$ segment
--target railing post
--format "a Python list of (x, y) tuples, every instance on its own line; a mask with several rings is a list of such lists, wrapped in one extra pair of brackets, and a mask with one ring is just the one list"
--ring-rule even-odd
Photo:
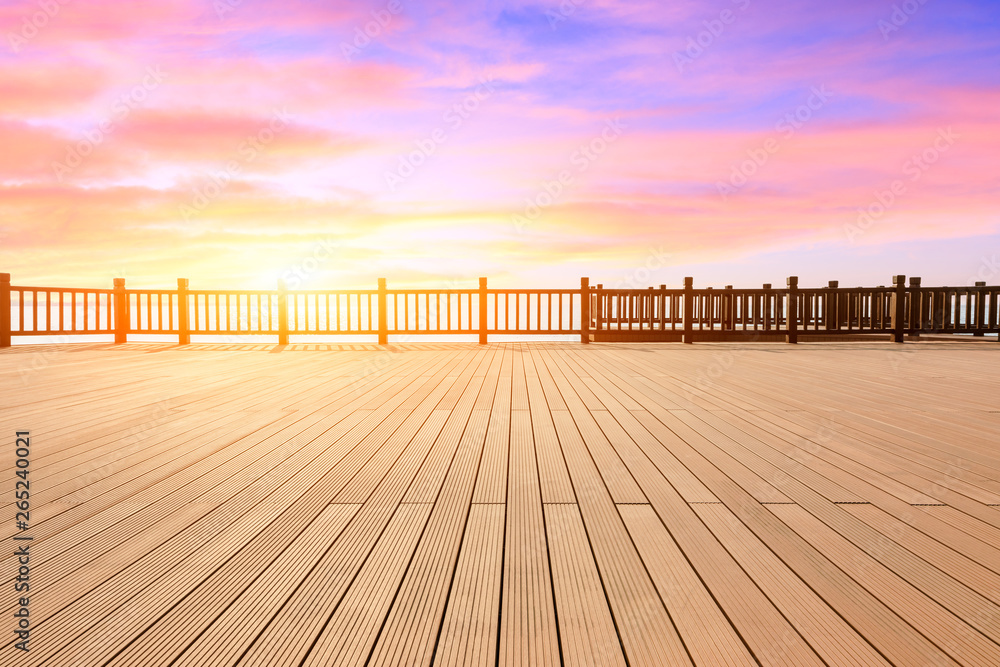
[(895, 275), (893, 279), (894, 292), (893, 297), (893, 340), (897, 343), (903, 343), (906, 328), (905, 315), (906, 279), (905, 275)]
[(909, 277), (909, 284), (911, 291), (909, 320), (912, 328), (914, 337), (920, 336), (920, 332), (923, 328), (926, 320), (925, 307), (925, 301), (921, 288), (921, 277)]
[(178, 287), (177, 291), (178, 297), (178, 328), (179, 344), (182, 345), (190, 344), (189, 314), (188, 303), (188, 291), (189, 281), (185, 278), (178, 278), (177, 283)]
[(703, 303), (704, 305), (704, 311), (702, 314), (702, 328), (704, 328), (704, 321), (707, 319), (710, 330), (714, 330), (714, 296), (712, 292), (713, 287), (709, 286), (705, 288), (708, 293)]
[(666, 291), (667, 287), (666, 284), (659, 284), (659, 293), (657, 296), (657, 313), (659, 321), (659, 330), (662, 331), (666, 329), (667, 320), (665, 314), (667, 302)]
[(733, 288), (733, 285), (725, 285), (723, 299), (723, 311), (721, 315), (721, 327), (723, 331), (731, 331), (735, 329), (734, 320)]
[(762, 286), (764, 293), (763, 301), (764, 329), (765, 332), (771, 330), (772, 323), (771, 310), (771, 296), (770, 292), (772, 288), (772, 284), (768, 283), (764, 283)]
[[(985, 289), (977, 289), (976, 294), (975, 319), (975, 326), (977, 330), (973, 335), (979, 337), (985, 336), (985, 320)], [(980, 288), (985, 288), (987, 282), (983, 281), (979, 281), (975, 283), (975, 287)]]
[(114, 278), (114, 298), (115, 344), (121, 344), (127, 342), (127, 333), (129, 324), (128, 301), (125, 289), (125, 278)]
[(788, 302), (786, 312), (786, 342), (792, 344), (797, 344), (798, 330), (798, 276), (792, 276), (787, 278), (788, 296)]
[(278, 327), (279, 331), (278, 335), (279, 341), (279, 345), (289, 345), (287, 301), (287, 288), (284, 279), (278, 279)]
[(683, 306), (683, 343), (688, 344), (693, 343), (693, 277), (684, 277), (684, 283)]
[(581, 343), (586, 344), (590, 344), (591, 304), (591, 297), (589, 281), (589, 277), (581, 277)]
[(826, 331), (839, 329), (839, 298), (835, 291), (839, 286), (839, 281), (831, 280), (828, 284), (824, 314)]
[(386, 278), (378, 278), (378, 293), (377, 297), (378, 319), (378, 345), (385, 345), (388, 343), (387, 312), (387, 282)]
[(12, 343), (11, 300), (11, 274), (7, 273), (0, 273), (0, 348), (10, 347)]
[(990, 290), (990, 301), (987, 307), (987, 326), (990, 328), (996, 327), (997, 337), (997, 342), (1000, 343), (1000, 290), (995, 288)]
[(488, 343), (488, 335), (487, 331), (488, 327), (487, 282), (487, 277), (479, 277), (479, 303), (478, 307), (479, 321), (479, 344), (484, 345)]

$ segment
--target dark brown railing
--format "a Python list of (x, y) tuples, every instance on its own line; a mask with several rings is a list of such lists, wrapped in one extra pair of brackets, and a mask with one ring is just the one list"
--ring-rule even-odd
[(692, 278), (686, 278), (684, 288), (608, 289), (582, 278), (580, 289), (490, 289), (484, 277), (474, 289), (388, 289), (384, 278), (374, 290), (288, 291), (280, 281), (277, 290), (190, 290), (186, 279), (179, 279), (176, 290), (126, 289), (124, 279), (115, 279), (113, 289), (12, 286), (9, 274), (0, 274), (0, 347), (9, 347), (13, 336), (59, 336), (113, 334), (117, 343), (125, 342), (129, 334), (176, 335), (182, 344), (189, 343), (192, 335), (272, 335), (285, 345), (292, 335), (374, 335), (384, 345), (390, 336), (476, 334), (484, 344), (490, 334), (535, 335), (579, 335), (582, 341), (662, 341), (783, 340), (793, 343), (803, 338), (881, 334), (901, 343), (905, 337), (932, 333), (982, 336), (1000, 332), (1000, 287), (979, 283), (966, 287), (922, 287), (918, 278), (893, 277), (893, 286), (841, 288), (835, 280), (822, 288), (800, 288), (794, 276), (782, 290), (765, 283), (760, 289), (694, 289)]

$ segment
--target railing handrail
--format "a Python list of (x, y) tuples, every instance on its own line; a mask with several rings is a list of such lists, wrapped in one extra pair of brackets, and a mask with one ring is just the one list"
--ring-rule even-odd
[(897, 342), (926, 332), (1000, 334), (1000, 285), (923, 286), (918, 277), (892, 276), (891, 285), (842, 287), (834, 280), (824, 287), (801, 287), (793, 275), (784, 287), (736, 288), (694, 287), (692, 277), (685, 278), (683, 287), (606, 287), (582, 278), (579, 288), (493, 288), (482, 277), (477, 288), (390, 288), (382, 277), (376, 289), (288, 290), (280, 280), (277, 289), (190, 289), (186, 279), (178, 279), (177, 289), (126, 288), (124, 279), (115, 278), (113, 289), (11, 285), (10, 274), (0, 274), (0, 348), (9, 346), (13, 336), (113, 334), (117, 343), (125, 342), (129, 333), (175, 334), (182, 345), (190, 342), (191, 335), (277, 334), (280, 344), (287, 344), (290, 335), (374, 334), (385, 345), (389, 335), (430, 334), (478, 334), (480, 343), (487, 342), (489, 334), (579, 335), (582, 343), (594, 340), (725, 340), (737, 336), (797, 341), (802, 336), (889, 335)]

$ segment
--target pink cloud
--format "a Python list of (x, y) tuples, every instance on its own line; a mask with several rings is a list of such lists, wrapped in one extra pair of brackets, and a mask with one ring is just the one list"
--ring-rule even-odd
[(109, 82), (108, 75), (98, 68), (54, 62), (22, 62), (9, 61), (0, 63), (0, 115), (21, 115), (30, 116), (64, 114), (78, 110), (100, 93)]

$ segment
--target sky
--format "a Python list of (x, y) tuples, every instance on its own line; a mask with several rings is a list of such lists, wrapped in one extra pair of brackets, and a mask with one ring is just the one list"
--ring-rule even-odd
[(396, 286), (466, 287), (486, 275), (494, 287), (573, 287), (584, 277), (611, 286), (680, 285), (689, 274), (698, 286), (782, 284), (792, 274), (806, 287), (837, 278), (843, 286), (889, 284), (893, 274), (920, 275), (926, 285), (1000, 281), (1000, 2), (951, 0), (779, 2), (773, 0), (508, 2), (239, 0), (20, 0), (0, 2), (0, 267), (19, 285), (104, 287), (120, 276), (132, 287), (171, 287), (183, 276), (196, 288), (273, 288), (279, 278), (298, 288), (372, 287), (380, 275)]

